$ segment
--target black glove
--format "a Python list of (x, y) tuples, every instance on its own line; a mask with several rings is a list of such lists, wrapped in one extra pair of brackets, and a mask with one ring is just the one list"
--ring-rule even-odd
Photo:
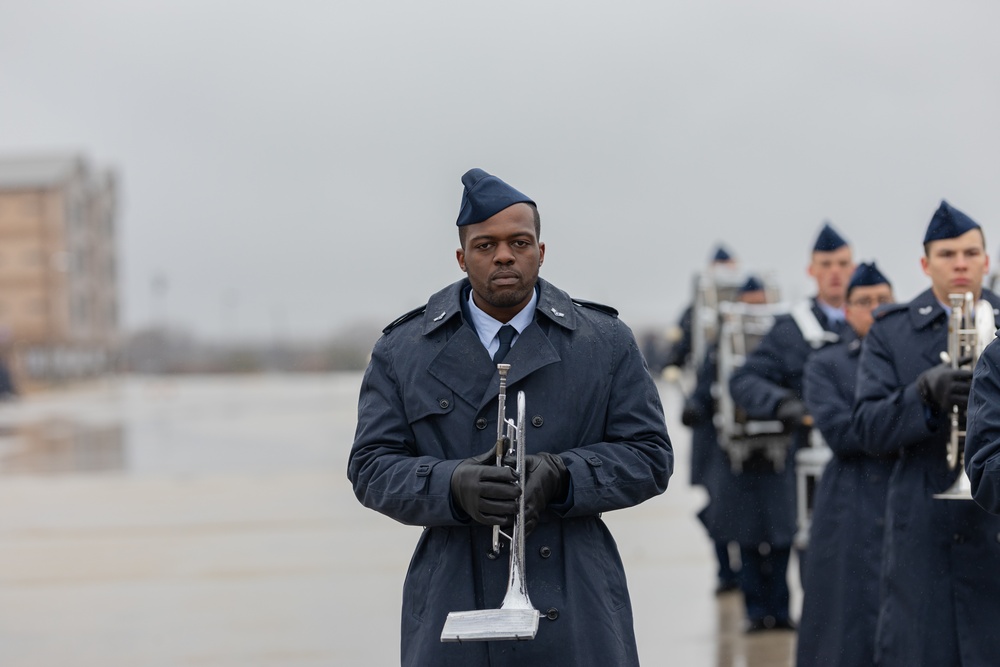
[(776, 413), (776, 419), (780, 421), (787, 427), (797, 427), (805, 425), (808, 416), (808, 412), (807, 408), (803, 402), (796, 398), (785, 398), (779, 404)]
[(684, 407), (681, 416), (681, 421), (684, 426), (691, 427), (698, 424), (702, 421), (702, 412), (694, 403), (687, 402)]
[(495, 466), (495, 450), (491, 449), (482, 455), (462, 461), (453, 472), (450, 483), (453, 502), (476, 522), (488, 525), (510, 525), (517, 512), (521, 491), (517, 483), (517, 475), (514, 470), (506, 466)]
[(570, 480), (568, 470), (560, 456), (549, 453), (541, 453), (536, 455), (525, 455), (526, 480), (525, 485), (525, 535), (530, 534), (535, 527), (541, 514), (550, 502), (563, 500), (568, 493)]
[(932, 409), (947, 411), (956, 405), (963, 408), (967, 407), (973, 374), (971, 370), (963, 369), (954, 369), (948, 364), (942, 363), (921, 373), (917, 380), (917, 387), (921, 400)]

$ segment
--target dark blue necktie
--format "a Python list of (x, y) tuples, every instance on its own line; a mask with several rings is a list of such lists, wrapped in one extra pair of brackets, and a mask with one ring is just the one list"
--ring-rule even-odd
[(502, 363), (511, 348), (511, 343), (516, 332), (513, 326), (506, 324), (501, 327), (498, 333), (500, 344), (498, 349), (493, 358), (494, 363)]

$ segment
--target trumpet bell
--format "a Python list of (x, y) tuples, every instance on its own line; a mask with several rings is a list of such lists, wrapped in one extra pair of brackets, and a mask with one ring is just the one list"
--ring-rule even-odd
[[(510, 535), (503, 534), (510, 540), (510, 561), (507, 591), (499, 609), (485, 609), (449, 612), (440, 637), (441, 642), (520, 640), (533, 640), (538, 630), (540, 612), (534, 608), (528, 595), (524, 556), (525, 526), (524, 490), (526, 481), (525, 456), (525, 394), (521, 390), (517, 396), (517, 422), (506, 419), (505, 412), (506, 369), (499, 363), (498, 367), (501, 377), (498, 420), (506, 424), (506, 431), (499, 431), (501, 435), (505, 432), (515, 452), (518, 484), (522, 490), (514, 523)], [(496, 527), (493, 540), (496, 546), (499, 531)]]
[(973, 500), (972, 493), (971, 482), (965, 471), (964, 466), (961, 466), (959, 475), (951, 486), (946, 490), (940, 493), (932, 495), (934, 499), (957, 500)]
[(530, 640), (535, 638), (538, 629), (540, 614), (536, 609), (505, 609), (501, 608), (454, 612), (448, 614), (441, 636), (441, 642), (520, 640)]

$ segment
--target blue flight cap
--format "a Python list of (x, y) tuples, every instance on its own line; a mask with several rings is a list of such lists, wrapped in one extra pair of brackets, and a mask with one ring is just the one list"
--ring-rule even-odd
[(750, 275), (744, 284), (740, 287), (739, 292), (741, 295), (748, 292), (756, 291), (760, 291), (765, 289), (763, 282), (757, 277), (753, 275)]
[(869, 263), (859, 263), (851, 277), (847, 290), (848, 296), (855, 287), (868, 286), (883, 284), (892, 285), (889, 281), (879, 270), (874, 261)]
[(933, 241), (958, 237), (974, 229), (980, 229), (980, 225), (973, 220), (969, 216), (942, 200), (940, 205), (931, 219), (924, 238), (924, 244)]
[(530, 198), (499, 179), (478, 168), (474, 168), (465, 173), (461, 179), (464, 186), (459, 213), (456, 225), (463, 226), (482, 222), (499, 212), (517, 203), (535, 204)]
[(826, 221), (817, 238), (813, 248), (813, 252), (828, 252), (833, 251), (843, 246), (848, 245), (846, 240)]
[(711, 262), (719, 263), (731, 261), (733, 256), (729, 253), (723, 245), (719, 244), (717, 247)]

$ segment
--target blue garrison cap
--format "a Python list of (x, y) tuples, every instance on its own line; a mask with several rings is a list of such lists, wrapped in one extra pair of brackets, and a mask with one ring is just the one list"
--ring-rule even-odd
[(855, 287), (870, 286), (881, 284), (892, 285), (889, 281), (879, 270), (874, 261), (869, 263), (859, 263), (852, 275), (847, 290), (848, 295)]
[(523, 203), (535, 204), (532, 200), (500, 179), (478, 168), (474, 168), (465, 173), (461, 179), (464, 186), (459, 213), (456, 224), (462, 226), (479, 223), (514, 204)]
[(741, 294), (754, 291), (760, 291), (765, 289), (763, 282), (757, 277), (752, 275), (747, 278), (745, 283), (740, 287), (739, 292)]
[(713, 262), (727, 262), (732, 260), (732, 255), (728, 252), (724, 246), (720, 244), (717, 247), (712, 259)]
[(813, 248), (813, 252), (828, 252), (833, 251), (843, 246), (848, 245), (846, 240), (827, 222), (820, 231)]
[(924, 243), (937, 240), (955, 238), (974, 229), (980, 229), (980, 225), (973, 220), (969, 216), (942, 200), (940, 206), (934, 214), (925, 233)]

